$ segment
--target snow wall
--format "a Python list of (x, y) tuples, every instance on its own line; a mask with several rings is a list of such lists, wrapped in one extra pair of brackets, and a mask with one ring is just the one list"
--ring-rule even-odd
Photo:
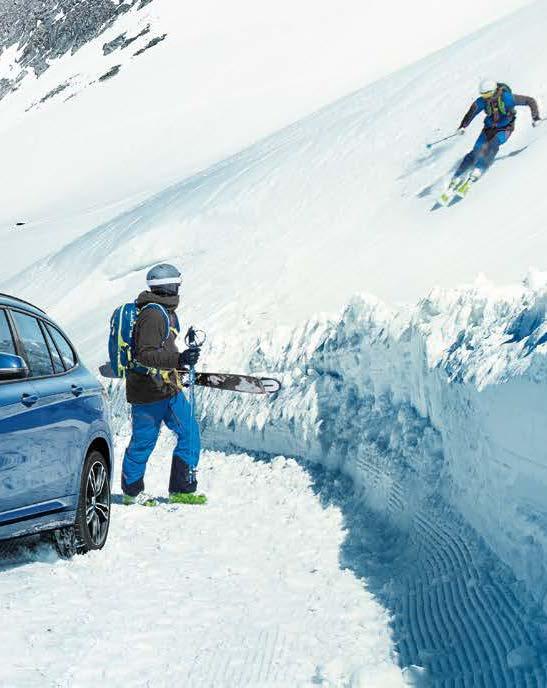
[(284, 389), (268, 402), (264, 398), (206, 391), (199, 396), (205, 444), (214, 448), (235, 447), (262, 453), (292, 455), (319, 462), (350, 475), (370, 505), (406, 529), (443, 511), (468, 523), (509, 568), (536, 600), (547, 612), (547, 508), (547, 347), (547, 274), (530, 273), (523, 285), (498, 290), (482, 278), (468, 288), (434, 291), (413, 309), (395, 310), (368, 296), (356, 297), (337, 320), (318, 318), (295, 330), (262, 337), (249, 351), (236, 353), (251, 372), (270, 372), (283, 379)]

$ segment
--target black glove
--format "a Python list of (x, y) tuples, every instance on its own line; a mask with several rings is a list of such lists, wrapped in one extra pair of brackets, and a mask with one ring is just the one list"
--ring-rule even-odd
[(179, 368), (190, 366), (195, 366), (199, 359), (201, 351), (199, 347), (191, 347), (182, 352), (179, 357)]

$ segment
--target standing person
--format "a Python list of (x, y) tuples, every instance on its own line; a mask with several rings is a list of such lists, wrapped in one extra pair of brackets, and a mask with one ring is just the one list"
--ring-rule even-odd
[(500, 146), (506, 143), (515, 129), (516, 115), (516, 107), (525, 106), (530, 108), (533, 123), (535, 127), (541, 120), (537, 103), (532, 97), (513, 94), (509, 86), (491, 79), (485, 79), (480, 84), (479, 88), (480, 96), (472, 105), (460, 124), (459, 133), (463, 134), (474, 118), (482, 112), (486, 113), (483, 129), (473, 148), (465, 157), (457, 169), (450, 185), (450, 189), (465, 194), (473, 183), (477, 181), (492, 164), (499, 150)]
[(141, 293), (136, 301), (139, 312), (133, 331), (133, 365), (127, 370), (126, 395), (132, 410), (132, 436), (125, 453), (122, 470), (122, 487), (125, 505), (138, 503), (153, 507), (157, 502), (144, 492), (144, 478), (147, 462), (156, 444), (163, 423), (177, 436), (177, 443), (173, 453), (169, 486), (170, 502), (205, 503), (205, 495), (196, 495), (197, 483), (196, 473), (200, 452), (199, 427), (180, 385), (177, 371), (196, 364), (200, 354), (199, 348), (192, 347), (180, 353), (177, 347), (178, 320), (175, 312), (179, 304), (179, 291), (182, 279), (178, 268), (168, 264), (161, 264), (152, 268), (147, 275), (148, 290)]

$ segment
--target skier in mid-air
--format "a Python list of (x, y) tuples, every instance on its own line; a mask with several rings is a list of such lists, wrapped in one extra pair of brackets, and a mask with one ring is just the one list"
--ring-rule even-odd
[(499, 150), (500, 146), (506, 143), (515, 129), (516, 115), (516, 107), (523, 106), (529, 106), (534, 127), (541, 121), (536, 100), (531, 97), (513, 94), (509, 86), (491, 79), (484, 79), (479, 86), (480, 97), (473, 103), (461, 123), (458, 132), (463, 135), (474, 118), (482, 112), (486, 113), (483, 129), (473, 148), (464, 158), (458, 167), (450, 184), (446, 199), (453, 195), (465, 196), (472, 184), (476, 182), (492, 164)]
[(179, 290), (181, 282), (181, 274), (175, 266), (160, 263), (147, 273), (148, 291), (141, 292), (136, 301), (139, 311), (134, 327), (134, 357), (137, 365), (127, 370), (126, 395), (132, 410), (132, 436), (124, 457), (122, 471), (122, 488), (125, 505), (138, 503), (153, 507), (157, 502), (144, 492), (144, 476), (147, 462), (156, 444), (163, 422), (177, 436), (177, 443), (173, 453), (169, 486), (170, 501), (184, 503), (205, 503), (205, 496), (195, 494), (197, 487), (196, 471), (200, 452), (199, 426), (192, 413), (191, 407), (182, 390), (177, 372), (197, 363), (200, 353), (199, 347), (191, 347), (180, 353), (176, 345), (178, 322), (175, 312), (179, 304)]

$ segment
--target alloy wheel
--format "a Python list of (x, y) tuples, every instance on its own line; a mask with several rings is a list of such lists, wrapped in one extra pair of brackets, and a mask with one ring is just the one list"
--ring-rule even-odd
[(89, 535), (93, 543), (97, 547), (102, 547), (108, 531), (110, 516), (110, 493), (108, 476), (104, 466), (101, 462), (95, 461), (91, 466), (89, 470), (86, 487), (86, 522)]

